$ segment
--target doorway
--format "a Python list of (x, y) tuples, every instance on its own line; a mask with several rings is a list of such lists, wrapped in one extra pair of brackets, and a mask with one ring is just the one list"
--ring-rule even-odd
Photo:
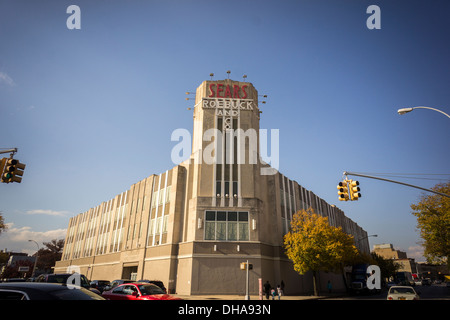
[(129, 267), (123, 267), (122, 275), (122, 279), (129, 279), (135, 281), (137, 280), (137, 276), (138, 266), (131, 266)]

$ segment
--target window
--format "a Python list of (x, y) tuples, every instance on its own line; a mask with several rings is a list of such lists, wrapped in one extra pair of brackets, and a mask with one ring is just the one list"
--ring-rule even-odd
[(11, 290), (0, 290), (0, 300), (29, 300), (27, 295), (24, 292)]
[(135, 292), (137, 292), (137, 288), (133, 285), (125, 285), (127, 286), (123, 286), (123, 290), (122, 294), (128, 295), (132, 295)]
[(236, 241), (249, 241), (249, 222), (248, 224), (249, 217), (248, 212), (222, 211), (205, 211), (205, 234), (204, 239), (207, 240)]
[(113, 289), (112, 293), (117, 294), (125, 294), (123, 293), (123, 289), (124, 287), (122, 286), (120, 286), (118, 287), (114, 289)]

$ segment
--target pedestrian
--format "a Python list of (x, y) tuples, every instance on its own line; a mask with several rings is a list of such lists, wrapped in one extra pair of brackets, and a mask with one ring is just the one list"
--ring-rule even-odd
[(276, 292), (274, 288), (271, 289), (272, 300), (276, 300), (275, 299)]
[(277, 288), (278, 299), (280, 300), (283, 293), (283, 292), (280, 285), (278, 285)]
[(332, 290), (332, 285), (330, 280), (328, 280), (327, 287), (330, 294)]
[(266, 283), (264, 285), (264, 290), (266, 295), (266, 299), (269, 300), (270, 290), (271, 290), (271, 286), (269, 282), (270, 281), (266, 281)]

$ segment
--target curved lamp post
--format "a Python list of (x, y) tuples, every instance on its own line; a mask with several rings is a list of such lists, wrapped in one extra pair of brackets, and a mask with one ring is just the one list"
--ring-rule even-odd
[(419, 106), (417, 107), (397, 109), (399, 110), (397, 112), (401, 115), (405, 114), (414, 110), (415, 109), (428, 109), (436, 111), (441, 113), (445, 115), (449, 118), (450, 118), (450, 115), (449, 115), (442, 111), (434, 108), (427, 107), (421, 106)]
[[(370, 237), (378, 237), (378, 235), (376, 234), (372, 234), (374, 235), (370, 235), (357, 239), (355, 244), (357, 245), (355, 246), (359, 246), (360, 241), (361, 241)], [(370, 252), (370, 248), (369, 246), (369, 250)]]
[(39, 249), (39, 245), (36, 241), (32, 240), (28, 240), (28, 242), (33, 242), (37, 245), (38, 251), (36, 252), (36, 256), (34, 265), (32, 275), (33, 278), (35, 274), (36, 264), (37, 266), (38, 254), (40, 247)]

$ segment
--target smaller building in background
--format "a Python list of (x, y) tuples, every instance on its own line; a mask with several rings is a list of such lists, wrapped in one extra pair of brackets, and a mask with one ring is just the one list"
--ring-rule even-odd
[(406, 252), (394, 249), (392, 244), (376, 244), (375, 246), (374, 244), (373, 252), (382, 257), (385, 259), (392, 259), (396, 260), (403, 259), (408, 259), (407, 256)]

